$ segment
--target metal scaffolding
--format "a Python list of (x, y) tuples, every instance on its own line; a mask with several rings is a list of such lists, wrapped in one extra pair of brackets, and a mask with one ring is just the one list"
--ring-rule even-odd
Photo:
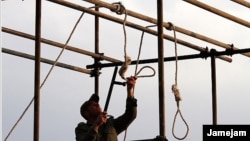
[[(158, 63), (158, 79), (159, 117), (159, 135), (153, 139), (145, 139), (148, 140), (157, 140), (162, 141), (167, 140), (165, 126), (166, 128), (165, 106), (164, 77), (164, 61), (174, 61), (176, 57), (170, 57), (166, 58), (164, 55), (164, 40), (175, 41), (174, 37), (164, 34), (162, 29), (172, 30), (172, 23), (163, 21), (163, 0), (157, 0), (157, 19), (129, 10), (127, 10), (127, 15), (153, 24), (157, 25), (157, 30), (150, 29), (139, 24), (128, 21), (126, 22), (126, 26), (139, 30), (157, 37), (158, 41), (157, 49), (158, 51), (158, 58), (154, 58), (138, 61), (141, 63)], [(95, 16), (95, 51), (91, 52), (75, 47), (67, 45), (66, 49), (75, 52), (88, 56), (94, 57), (94, 65), (87, 65), (87, 69), (58, 62), (55, 64), (60, 67), (80, 72), (94, 76), (95, 93), (99, 95), (99, 79), (100, 69), (106, 67), (114, 67), (121, 66), (123, 62), (120, 60), (107, 56), (105, 56), (99, 52), (99, 17), (119, 24), (123, 24), (123, 20), (104, 13), (100, 12), (98, 6), (100, 7), (104, 7), (113, 11), (117, 9), (116, 5), (107, 3), (99, 0), (84, 0), (98, 7), (94, 9), (92, 9), (63, 0), (47, 0), (53, 3), (87, 13)], [(190, 55), (178, 56), (178, 60), (183, 60), (190, 59), (211, 57), (212, 99), (213, 124), (217, 124), (216, 77), (216, 65), (215, 60), (218, 58), (227, 62), (231, 62), (232, 60), (229, 56), (235, 54), (241, 54), (247, 57), (250, 57), (250, 49), (240, 49), (236, 47), (194, 32), (175, 25), (175, 29), (176, 31), (189, 36), (226, 49), (225, 51), (208, 50), (208, 48), (202, 47), (180, 39), (176, 39), (177, 43), (198, 51), (199, 53)], [(34, 141), (39, 141), (39, 120), (40, 114), (39, 110), (40, 100), (40, 63), (42, 62), (53, 65), (55, 61), (50, 60), (40, 57), (40, 44), (43, 43), (51, 45), (55, 47), (63, 48), (64, 44), (49, 40), (41, 37), (41, 12), (42, 0), (36, 0), (36, 25), (35, 36), (25, 33), (4, 27), (1, 28), (3, 32), (11, 34), (32, 40), (35, 40), (35, 56), (20, 52), (4, 48), (3, 48), (1, 52), (29, 59), (35, 60), (34, 101)], [(222, 17), (242, 25), (249, 29), (250, 25), (249, 22), (231, 15), (218, 9), (194, 0), (183, 0), (185, 1), (216, 14)], [(249, 2), (241, 3), (237, 0), (233, 1), (248, 7), (249, 7)], [(105, 60), (111, 63), (102, 64), (99, 62)], [(134, 59), (131, 64), (132, 65), (137, 63)]]

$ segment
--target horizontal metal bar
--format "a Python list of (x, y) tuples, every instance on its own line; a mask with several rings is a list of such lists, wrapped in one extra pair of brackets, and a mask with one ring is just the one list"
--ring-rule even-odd
[[(57, 66), (59, 67), (68, 69), (83, 73), (87, 74), (91, 74), (91, 70), (86, 69), (71, 65), (70, 65), (63, 63), (57, 62), (56, 65)], [(35, 56), (28, 54), (20, 52), (5, 48), (2, 48), (2, 52), (5, 53), (13, 55), (20, 57), (22, 57), (27, 59), (34, 60), (35, 58)], [(40, 58), (40, 61), (47, 64), (53, 65), (55, 62), (56, 61), (48, 60), (50, 59)]]
[(250, 22), (246, 21), (235, 16), (229, 14), (223, 11), (208, 5), (197, 0), (184, 0), (184, 1), (199, 7), (206, 10), (218, 15), (227, 19), (235, 22), (242, 25), (247, 27), (250, 28)]
[[(108, 20), (121, 24), (123, 24), (125, 20), (118, 18), (99, 12), (94, 10), (92, 10), (89, 8), (84, 7), (76, 4), (61, 0), (54, 1), (48, 0), (51, 2), (53, 2), (61, 5), (64, 6), (74, 9), (78, 10), (83, 11), (90, 14), (95, 15)], [(128, 26), (136, 29), (139, 30), (143, 31), (152, 35), (158, 36), (157, 35), (157, 31), (153, 30), (143, 26), (127, 21), (126, 22), (126, 26)], [(180, 39), (177, 39), (177, 43), (178, 43), (187, 47), (191, 48), (195, 50), (201, 51), (205, 51), (205, 48), (203, 48), (193, 44)], [(164, 39), (166, 39), (173, 42), (175, 41), (174, 37), (164, 34)], [(228, 58), (224, 56), (220, 56), (219, 58), (225, 61), (231, 62), (232, 61), (231, 58)]]
[[(208, 37), (192, 31), (182, 28), (176, 25), (174, 25), (176, 31), (184, 34), (201, 40), (215, 45), (226, 49), (230, 49), (231, 47), (230, 45), (214, 39)], [(138, 19), (143, 20), (147, 22), (152, 23), (156, 25), (158, 21), (155, 19), (151, 17), (144, 15), (141, 14), (127, 9), (127, 11), (126, 9), (128, 15)], [(86, 1), (93, 4), (98, 5), (98, 6), (107, 8), (113, 11), (117, 9), (116, 5), (111, 4), (98, 0), (84, 0)], [(163, 22), (163, 26), (167, 29), (171, 29), (173, 27), (171, 27), (172, 25), (168, 22)], [(250, 53), (244, 53), (245, 56), (250, 57)], [(234, 47), (235, 50), (239, 48), (235, 47)]]
[[(222, 55), (230, 55), (239, 54), (243, 53), (250, 52), (250, 48), (246, 48), (248, 49), (231, 50), (222, 51), (218, 52), (202, 52), (199, 54), (194, 54), (188, 55), (178, 56), (178, 60), (185, 60), (189, 59), (204, 58), (211, 57), (213, 55), (218, 57)], [(124, 63), (122, 62), (117, 62), (115, 63), (111, 63), (99, 64), (99, 67), (103, 68), (107, 67), (120, 66)], [(139, 64), (156, 63), (158, 62), (158, 58), (154, 58), (156, 59), (149, 59), (139, 60)], [(175, 61), (176, 57), (165, 57), (164, 60), (166, 62), (171, 61)], [(93, 65), (87, 65), (86, 68), (90, 69), (96, 67)], [(131, 65), (135, 65), (137, 62), (137, 60), (135, 60), (131, 62)]]
[(248, 2), (245, 0), (230, 0), (237, 3), (248, 8), (250, 8), (250, 2)]
[[(189, 59), (202, 58), (200, 54), (194, 54), (192, 55), (178, 56), (178, 60), (185, 60)], [(111, 63), (99, 64), (99, 67), (103, 68), (108, 67), (119, 66), (123, 65), (123, 62), (114, 62), (116, 63)], [(139, 63), (137, 64), (145, 64), (152, 63), (156, 63), (158, 62), (158, 58), (153, 58), (155, 59), (147, 59), (139, 60)], [(165, 57), (164, 60), (164, 62), (173, 61), (175, 61), (176, 57)], [(87, 65), (86, 68), (91, 69), (91, 68), (95, 68), (95, 65)], [(137, 61), (138, 60), (133, 60), (132, 62), (131, 60), (131, 65), (136, 65)]]
[[(104, 60), (112, 62), (119, 62), (121, 61), (110, 57), (109, 57), (99, 54), (97, 54), (84, 50), (71, 46), (67, 45), (66, 50), (68, 50), (82, 54), (96, 58), (102, 60)], [(12, 34), (18, 36), (33, 40), (35, 39), (35, 36), (22, 32), (11, 29), (4, 27), (2, 27), (2, 31), (6, 33)], [(64, 47), (64, 44), (53, 41), (46, 39), (42, 38), (41, 41), (43, 43), (57, 47), (62, 48)]]

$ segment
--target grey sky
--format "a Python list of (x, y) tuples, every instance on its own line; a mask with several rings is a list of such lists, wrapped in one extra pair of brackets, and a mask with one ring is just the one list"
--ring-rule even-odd
[[(55, 67), (50, 76), (41, 90), (40, 141), (74, 141), (74, 129), (78, 122), (83, 121), (79, 113), (79, 107), (94, 91), (94, 79), (86, 74)], [(211, 77), (210, 58), (179, 61), (178, 83), (182, 97), (181, 106), (182, 113), (190, 128), (189, 134), (185, 141), (200, 141), (202, 137), (202, 124), (212, 124), (211, 87)], [(217, 67), (218, 124), (250, 124), (249, 101), (250, 97), (249, 93), (250, 67), (249, 58), (242, 55), (232, 55), (233, 62), (230, 63), (217, 59), (216, 63)], [(233, 44), (239, 48), (250, 48), (250, 29), (180, 0), (174, 1), (164, 1), (164, 18), (166, 22), (170, 21), (176, 25), (226, 43)], [(34, 61), (2, 53), (1, 57), (2, 75), (2, 134), (4, 138), (34, 95)], [(140, 78), (137, 82), (135, 93), (138, 103), (138, 117), (128, 129), (126, 140), (154, 138), (159, 135), (158, 92), (158, 79), (157, 74), (153, 78)], [(48, 39), (62, 43), (65, 43), (81, 12), (46, 1), (42, 1), (42, 37)], [(35, 31), (35, 0), (6, 1), (1, 1), (1, 26), (34, 35)], [(123, 26), (100, 18), (100, 51), (106, 55), (123, 61), (124, 51), (123, 53), (124, 39), (122, 27)], [(74, 34), (69, 44), (76, 47), (93, 52), (94, 48), (94, 16), (85, 13)], [(174, 82), (175, 66), (174, 62), (165, 62), (166, 134), (169, 140), (174, 141), (171, 131), (174, 115), (176, 111), (176, 104), (170, 87)], [(33, 139), (33, 104), (9, 138), (9, 141), (28, 141)], [(22, 38), (2, 32), (1, 39), (1, 47), (28, 53), (34, 55), (34, 41)], [(201, 1), (250, 22), (250, 10), (231, 1), (203, 0)], [(156, 2), (147, 0), (126, 0), (122, 2), (128, 9), (156, 18)], [(126, 89), (121, 86), (115, 86), (113, 92), (108, 112), (116, 117), (123, 113), (125, 105)], [(88, 65), (93, 63), (93, 58), (65, 50), (59, 61), (84, 68)], [(137, 59), (141, 31), (127, 27), (127, 53), (133, 60)], [(157, 58), (157, 37), (145, 33), (141, 55), (141, 59)], [(100, 104), (104, 106), (114, 68), (102, 68), (100, 79)], [(202, 47), (214, 48), (222, 52), (223, 48), (178, 33), (176, 37)], [(43, 43), (41, 57), (55, 60), (61, 50)], [(166, 57), (174, 56), (174, 43), (166, 40), (164, 44)], [(178, 115), (176, 126), (176, 134), (181, 137), (187, 130)], [(194, 54), (199, 52), (178, 44), (178, 55)], [(41, 80), (43, 80), (51, 66), (46, 64), (41, 64)], [(100, 11), (123, 19), (124, 15), (119, 16), (102, 7)], [(128, 20), (146, 26), (150, 24), (128, 17)], [(93, 5), (77, 0), (70, 1), (88, 7)], [(126, 74), (128, 76), (133, 75), (135, 67), (131, 66)], [(173, 31), (164, 30), (166, 34), (173, 36)], [(157, 64), (147, 64), (153, 67), (157, 70)], [(123, 140), (124, 134), (119, 135), (119, 140)], [(118, 81), (123, 81), (120, 77), (116, 77)], [(104, 0), (111, 3), (115, 0)], [(139, 65), (140, 68), (145, 65)]]

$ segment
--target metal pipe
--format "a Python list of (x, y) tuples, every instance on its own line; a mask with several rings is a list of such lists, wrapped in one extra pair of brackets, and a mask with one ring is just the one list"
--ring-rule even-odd
[[(86, 69), (71, 65), (58, 62), (56, 65), (56, 66), (72, 70), (87, 74), (91, 74), (91, 70), (87, 70), (90, 69), (91, 69), (95, 67), (95, 65), (86, 65), (87, 69)], [(35, 57), (29, 54), (24, 53), (5, 48), (2, 48), (2, 52), (5, 53), (16, 56), (21, 57), (28, 59), (35, 60)], [(246, 48), (248, 49), (244, 49), (229, 51), (224, 51), (216, 52), (215, 54), (216, 56), (221, 55), (230, 55), (248, 52), (250, 52), (250, 48)], [(192, 54), (188, 55), (178, 56), (178, 60), (183, 60), (201, 58), (205, 58), (203, 55), (199, 54)], [(99, 64), (99, 67), (102, 68), (109, 67), (120, 66), (124, 63), (121, 61), (120, 62), (108, 63), (103, 64)], [(143, 64), (154, 63), (158, 62), (158, 58), (153, 58), (155, 59), (147, 59), (139, 60), (139, 64)], [(54, 64), (54, 61), (49, 59), (41, 58), (40, 61), (44, 63), (46, 63), (52, 65)], [(175, 56), (173, 57), (165, 57), (164, 60), (166, 62), (171, 61), (175, 61)], [(137, 60), (135, 60), (131, 62), (131, 65), (135, 65), (137, 62)], [(211, 52), (206, 54), (207, 58), (211, 56)]]
[[(66, 49), (71, 51), (75, 52), (89, 56), (100, 59), (100, 60), (104, 60), (112, 62), (119, 62), (121, 61), (110, 57), (108, 57), (103, 55), (97, 54), (84, 50), (71, 46), (67, 45)], [(14, 30), (4, 27), (2, 27), (2, 31), (8, 33), (18, 36), (33, 40), (35, 39), (35, 36), (29, 34)], [(47, 39), (41, 38), (41, 42), (47, 44), (61, 48), (63, 48), (65, 44), (60, 43), (53, 41)]]
[(118, 67), (116, 66), (114, 70), (113, 76), (111, 82), (107, 97), (106, 102), (104, 107), (104, 111), (107, 112), (109, 104), (109, 103), (111, 96), (113, 88), (117, 73)]
[(158, 22), (157, 27), (158, 35), (157, 33), (158, 39), (158, 74), (159, 98), (159, 134), (161, 137), (165, 137), (166, 132), (165, 129), (165, 101), (164, 84), (165, 86), (164, 79), (164, 50), (163, 33), (163, 1), (161, 0), (157, 0), (157, 16)]
[(232, 0), (232, 1), (237, 3), (248, 8), (250, 8), (250, 2), (248, 2), (245, 0)]
[[(180, 31), (179, 32), (193, 37), (201, 40), (215, 45), (226, 49), (230, 49), (232, 48), (230, 44), (227, 44), (217, 40), (210, 38), (195, 32), (190, 31), (180, 27), (176, 26), (175, 27), (176, 31)], [(250, 57), (250, 53), (242, 53), (242, 55), (247, 56), (245, 57)], [(233, 48), (234, 50), (238, 50), (240, 48), (234, 47)]]
[[(66, 49), (71, 51), (75, 52), (89, 56), (91, 56), (98, 59), (103, 60), (109, 61), (112, 62), (121, 62), (121, 61), (116, 59), (99, 54), (97, 54), (84, 50), (75, 47), (69, 46), (68, 45)], [(7, 33), (22, 37), (29, 39), (34, 40), (34, 36), (33, 36), (29, 34), (14, 30), (4, 27), (2, 27), (2, 31)], [(43, 38), (41, 39), (42, 43), (43, 43), (58, 47), (63, 48), (64, 46), (64, 44), (53, 41), (46, 39)], [(232, 59), (225, 56), (218, 56), (218, 58), (228, 62), (232, 62)], [(196, 49), (199, 49), (201, 51), (206, 51), (206, 49), (201, 47), (200, 47)], [(194, 46), (193, 48), (195, 48), (195, 46), (196, 45), (189, 44), (190, 46)], [(248, 52), (244, 52), (241, 54), (246, 53)]]
[[(59, 67), (68, 69), (83, 73), (87, 74), (91, 74), (91, 70), (86, 69), (75, 66), (70, 65), (58, 62), (57, 61), (56, 66), (58, 66)], [(35, 60), (35, 56), (20, 52), (5, 48), (2, 48), (2, 52), (5, 53), (13, 55), (20, 57), (22, 57), (28, 59)], [(50, 59), (40, 58), (40, 61), (47, 64), (53, 65), (55, 62), (56, 61), (48, 60)]]
[[(226, 49), (230, 49), (231, 47), (231, 46), (225, 43), (219, 41), (194, 32), (177, 26), (178, 25), (174, 25), (176, 31), (192, 37), (202, 40), (207, 42), (218, 46)], [(137, 13), (133, 11), (129, 10), (127, 10), (127, 14), (132, 17), (137, 18), (141, 20), (155, 24), (157, 24), (157, 20), (151, 17)], [(114, 11), (117, 7), (115, 5), (111, 4), (98, 0), (84, 0), (86, 1), (93, 4), (99, 5), (99, 6), (107, 8)], [(167, 22), (163, 22), (163, 26), (167, 29), (170, 29), (171, 27), (171, 25)], [(250, 53), (246, 54), (242, 54), (248, 57), (250, 57)], [(234, 47), (235, 50), (239, 48), (235, 47)]]
[[(97, 16), (95, 16), (95, 54), (99, 54), (99, 17)], [(95, 94), (99, 95), (99, 77), (100, 67), (98, 65), (94, 65), (97, 67), (94, 68), (95, 76), (94, 75), (95, 79), (94, 86), (95, 90)], [(100, 59), (94, 58), (94, 64), (100, 64)], [(97, 7), (94, 9), (97, 11), (99, 11), (99, 8)]]
[(227, 19), (235, 22), (242, 25), (247, 27), (250, 28), (250, 22), (246, 21), (235, 16), (229, 14), (223, 11), (208, 5), (197, 0), (184, 0), (184, 1), (199, 7), (206, 10), (218, 15), (223, 17)]
[(215, 55), (212, 54), (216, 52), (216, 50), (212, 49), (211, 52), (212, 53), (211, 58), (211, 78), (212, 82), (211, 80), (212, 84), (212, 119), (213, 125), (217, 125), (217, 99), (216, 84), (216, 60)]
[[(204, 58), (211, 57), (212, 53), (210, 52), (202, 52), (199, 54), (194, 54), (178, 56), (178, 60), (185, 60), (189, 59)], [(230, 50), (222, 51), (214, 53), (213, 54), (214, 56), (227, 55), (239, 54), (243, 53), (250, 52), (250, 48), (245, 48), (247, 49), (234, 50)], [(101, 68), (117, 66), (120, 66), (124, 63), (122, 62), (116, 62), (114, 63), (110, 63), (100, 64), (100, 66)], [(158, 62), (158, 58), (153, 58), (155, 59), (149, 59), (139, 60), (139, 64), (154, 63)], [(174, 57), (165, 57), (164, 60), (166, 62), (171, 61), (175, 61), (176, 59), (175, 55)], [(133, 65), (137, 64), (137, 60), (133, 60), (135, 61), (131, 61), (131, 65)], [(87, 65), (86, 68), (90, 69), (95, 67), (92, 65)]]
[[(98, 16), (111, 21), (121, 24), (123, 24), (123, 19), (121, 19), (111, 16), (108, 15), (100, 12), (96, 12), (95, 10), (92, 10), (88, 8), (83, 7), (79, 5), (74, 4), (66, 1), (60, 0), (54, 1), (48, 0), (55, 3), (60, 4), (64, 6), (72, 8), (77, 10), (84, 11), (87, 13), (94, 15), (98, 15)], [(126, 21), (126, 26), (128, 26), (136, 29), (139, 30), (146, 32), (150, 34), (158, 36), (157, 35), (157, 31), (150, 29), (146, 27), (141, 26), (128, 21)], [(188, 42), (184, 41), (180, 39), (177, 39), (177, 43), (178, 43), (187, 47), (191, 48), (195, 50), (201, 51), (205, 51), (205, 49), (203, 48)], [(171, 36), (165, 34), (163, 35), (164, 39), (166, 39), (170, 41), (175, 41), (175, 39)]]
[[(178, 56), (178, 60), (196, 59), (197, 58), (204, 58), (204, 56), (200, 54), (190, 54), (192, 55), (188, 55)], [(109, 67), (120, 66), (124, 63), (122, 62), (116, 62), (114, 63), (104, 63), (100, 64), (100, 67), (103, 68)], [(152, 63), (156, 63), (158, 62), (158, 58), (155, 58), (151, 59), (147, 59), (139, 60), (139, 63), (138, 64), (145, 64)], [(166, 57), (164, 58), (164, 62), (175, 61), (176, 59), (175, 55), (174, 57)], [(87, 65), (86, 68), (90, 69), (96, 67), (93, 65)], [(132, 62), (131, 60), (131, 65), (136, 65), (137, 63), (137, 60), (133, 60)]]
[(33, 139), (35, 141), (39, 141), (39, 137), (40, 119), (40, 63), (41, 45), (40, 47), (41, 41), (41, 4), (42, 6), (41, 0), (36, 0), (36, 11), (35, 28), (35, 71), (34, 78), (35, 76), (34, 83), (34, 127), (33, 132), (34, 130)]

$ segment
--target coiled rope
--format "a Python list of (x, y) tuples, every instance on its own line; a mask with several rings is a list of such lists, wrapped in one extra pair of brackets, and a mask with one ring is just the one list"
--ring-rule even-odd
[[(189, 127), (181, 112), (180, 107), (180, 101), (182, 100), (181, 97), (180, 92), (178, 86), (178, 62), (177, 45), (177, 41), (175, 27), (172, 23), (169, 23), (171, 27), (169, 27), (173, 30), (174, 34), (175, 52), (175, 68), (176, 66), (175, 71), (175, 84), (172, 85), (172, 91), (174, 94), (177, 106), (177, 110), (175, 114), (173, 123), (172, 128), (172, 133), (175, 138), (179, 140), (182, 140), (186, 138), (188, 134), (189, 130)], [(178, 137), (176, 136), (174, 131), (176, 120), (178, 113), (179, 113), (181, 118), (185, 124), (187, 129), (187, 130), (184, 136), (182, 137)]]
[[(84, 11), (80, 16), (72, 30), (68, 38), (61, 51), (56, 59), (54, 63), (51, 67), (45, 78), (41, 84), (40, 86), (40, 90), (42, 88), (50, 75), (52, 71), (58, 62), (59, 59), (66, 48), (76, 28), (82, 18), (84, 14)], [(27, 111), (30, 107), (34, 100), (34, 97), (33, 97), (25, 109), (22, 113), (21, 115), (11, 129), (5, 138), (4, 141), (8, 141), (7, 140), (11, 134), (14, 130), (15, 128), (21, 120)]]

